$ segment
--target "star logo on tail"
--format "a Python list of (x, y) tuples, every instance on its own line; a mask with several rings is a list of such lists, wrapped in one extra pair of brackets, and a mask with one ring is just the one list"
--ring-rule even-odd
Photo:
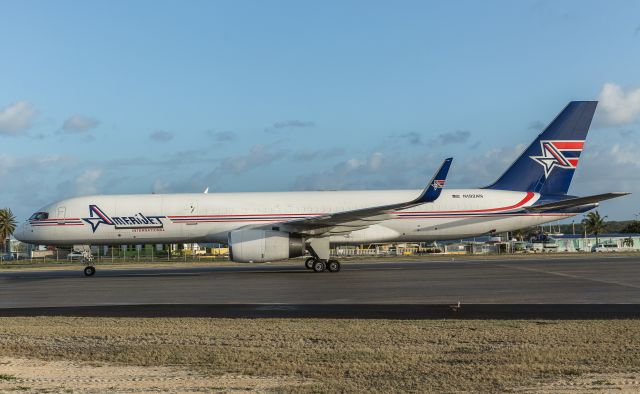
[(540, 141), (541, 149), (541, 155), (537, 156), (530, 156), (530, 158), (542, 166), (544, 169), (545, 178), (548, 178), (555, 168), (572, 169), (576, 169), (584, 144), (584, 140), (543, 140)]

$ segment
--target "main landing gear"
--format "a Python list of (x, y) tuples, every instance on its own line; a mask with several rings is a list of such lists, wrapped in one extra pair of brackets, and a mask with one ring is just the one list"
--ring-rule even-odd
[(315, 257), (311, 257), (305, 260), (305, 267), (314, 271), (315, 272), (322, 272), (326, 271), (331, 272), (339, 272), (341, 267), (339, 261), (335, 260), (323, 260)]
[(313, 269), (314, 261), (317, 260), (313, 257), (310, 257), (306, 259), (305, 263), (305, 267), (308, 269)]
[(305, 262), (305, 266), (307, 269), (311, 269), (316, 272), (322, 272), (326, 271), (333, 272), (339, 272), (341, 267), (339, 261), (330, 259), (329, 237), (324, 237), (322, 238), (311, 238), (307, 243), (306, 247), (312, 257), (309, 257)]

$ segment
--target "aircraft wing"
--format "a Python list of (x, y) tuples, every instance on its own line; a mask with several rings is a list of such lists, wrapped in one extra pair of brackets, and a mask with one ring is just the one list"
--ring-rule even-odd
[(339, 212), (318, 216), (259, 226), (258, 228), (278, 229), (280, 231), (316, 236), (328, 233), (332, 234), (347, 233), (357, 230), (366, 228), (372, 225), (394, 217), (393, 212), (432, 202), (438, 198), (444, 185), (453, 158), (447, 158), (419, 196), (411, 201)]
[(595, 203), (606, 200), (623, 196), (630, 194), (625, 192), (614, 192), (584, 197), (573, 198), (545, 204), (531, 206), (524, 209), (531, 212), (543, 212), (564, 209)]

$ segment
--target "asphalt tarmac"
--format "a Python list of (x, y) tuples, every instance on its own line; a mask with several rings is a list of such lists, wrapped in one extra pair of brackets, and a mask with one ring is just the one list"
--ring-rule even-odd
[(607, 318), (640, 318), (640, 256), (594, 255), (575, 258), (547, 256), (513, 260), (500, 259), (470, 260), (445, 258), (438, 261), (395, 261), (368, 263), (345, 262), (340, 273), (315, 273), (300, 266), (274, 264), (177, 268), (102, 269), (99, 265), (95, 277), (84, 277), (81, 268), (65, 270), (26, 270), (0, 273), (0, 316), (37, 315), (118, 316), (307, 317), (364, 318)]

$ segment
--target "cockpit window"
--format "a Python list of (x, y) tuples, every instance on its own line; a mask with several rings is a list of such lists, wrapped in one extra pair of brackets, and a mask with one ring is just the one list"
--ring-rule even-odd
[(49, 215), (47, 212), (36, 212), (28, 219), (31, 220), (44, 220), (48, 219)]

